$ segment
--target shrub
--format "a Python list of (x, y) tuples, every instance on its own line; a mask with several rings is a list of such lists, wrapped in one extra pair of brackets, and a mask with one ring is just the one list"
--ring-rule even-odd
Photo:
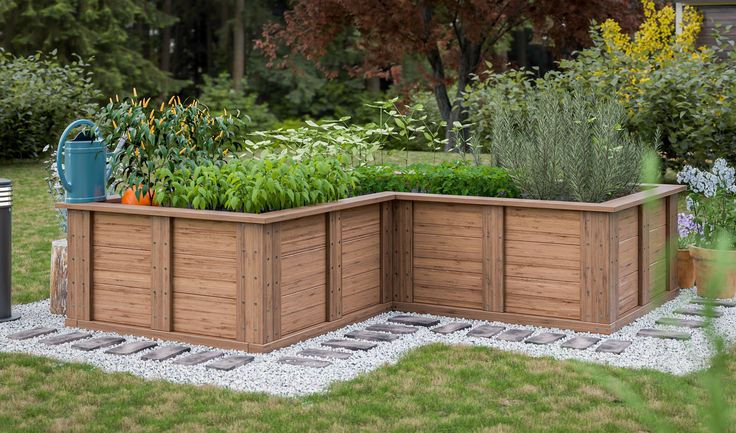
[(315, 157), (307, 160), (296, 161), (286, 155), (274, 158), (239, 160), (233, 159), (222, 165), (207, 164), (194, 167), (185, 166), (172, 171), (167, 168), (160, 168), (156, 173), (155, 201), (166, 206), (213, 210), (224, 210), (240, 212), (259, 213), (333, 201), (347, 197), (350, 190), (354, 187), (355, 179), (338, 158)]
[(596, 97), (584, 95), (580, 90), (569, 93), (547, 90), (534, 93), (534, 98), (528, 101), (528, 113), (505, 111), (496, 114), (492, 128), (492, 150), (500, 166), (508, 168), (515, 185), (524, 197), (545, 200), (570, 200), (584, 202), (600, 202), (628, 194), (637, 188), (640, 174), (641, 163), (645, 148), (641, 143), (633, 139), (622, 126), (626, 118), (624, 108), (613, 100), (602, 100)]
[(150, 99), (131, 99), (116, 103), (111, 99), (109, 104), (102, 109), (96, 117), (97, 123), (108, 145), (115, 147), (112, 162), (114, 175), (110, 180), (111, 185), (118, 193), (128, 188), (142, 185), (142, 188), (136, 188), (136, 194), (141, 197), (148, 193), (150, 187), (155, 183), (157, 170), (164, 168), (173, 171), (181, 165), (194, 165), (195, 163), (216, 162), (226, 159), (230, 150), (240, 147), (236, 141), (241, 123), (239, 119), (225, 112), (222, 116), (215, 116), (195, 100), (185, 106), (177, 97), (172, 97), (167, 104), (162, 103), (159, 107), (148, 107)]
[(200, 88), (200, 92), (199, 101), (213, 112), (221, 113), (226, 109), (231, 111), (239, 110), (242, 114), (245, 124), (251, 129), (255, 130), (271, 128), (276, 122), (276, 117), (270, 112), (267, 104), (257, 102), (257, 93), (244, 91), (237, 91), (232, 88), (232, 81), (228, 72), (224, 72), (213, 78), (206, 75), (203, 76), (204, 83)]
[(5, 159), (35, 157), (48, 145), (54, 145), (58, 140), (58, 136), (66, 125), (77, 118), (85, 117), (93, 113), (96, 106), (94, 102), (100, 95), (93, 85), (88, 65), (80, 59), (65, 65), (59, 64), (54, 52), (47, 56), (39, 54), (27, 57), (15, 57), (0, 48), (0, 144), (0, 160)]
[(431, 193), (438, 194), (496, 197), (515, 197), (517, 193), (506, 170), (496, 167), (471, 165), (462, 161), (444, 162), (438, 165), (433, 165), (421, 163), (402, 167), (394, 165), (366, 166), (355, 169), (358, 180), (356, 194), (365, 194), (386, 191)]

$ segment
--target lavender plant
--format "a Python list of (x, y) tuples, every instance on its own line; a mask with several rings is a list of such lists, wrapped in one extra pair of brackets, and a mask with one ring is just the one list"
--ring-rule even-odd
[[(730, 167), (724, 159), (717, 159), (709, 172), (687, 165), (677, 176), (678, 183), (687, 185), (690, 191), (686, 199), (687, 210), (693, 214), (693, 223), (699, 226), (701, 232), (694, 238), (696, 246), (707, 248), (715, 248), (718, 239), (724, 238), (735, 239), (736, 229), (736, 169)], [(728, 249), (736, 249), (736, 243), (731, 242)]]
[(697, 243), (697, 239), (702, 235), (703, 231), (702, 226), (695, 221), (695, 215), (688, 213), (678, 213), (678, 248), (683, 249), (687, 249), (689, 246)]

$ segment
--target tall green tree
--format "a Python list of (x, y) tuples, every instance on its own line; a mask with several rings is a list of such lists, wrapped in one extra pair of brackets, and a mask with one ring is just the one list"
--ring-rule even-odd
[(178, 90), (185, 82), (171, 79), (170, 75), (159, 68), (159, 45), (152, 40), (161, 30), (175, 24), (176, 18), (161, 11), (161, 2), (155, 0), (0, 0), (0, 46), (16, 55), (30, 55), (40, 51), (49, 52), (57, 49), (59, 62), (70, 62), (77, 56), (90, 61), (96, 86), (106, 95), (129, 91), (134, 87), (146, 94), (157, 94), (163, 92)]

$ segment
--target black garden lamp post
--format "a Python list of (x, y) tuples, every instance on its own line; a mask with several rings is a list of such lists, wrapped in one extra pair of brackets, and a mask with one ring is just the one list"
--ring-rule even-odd
[(11, 307), (11, 259), (12, 251), (11, 253), (12, 192), (12, 182), (8, 179), (4, 179), (0, 178), (0, 323), (19, 319), (20, 316), (12, 314)]

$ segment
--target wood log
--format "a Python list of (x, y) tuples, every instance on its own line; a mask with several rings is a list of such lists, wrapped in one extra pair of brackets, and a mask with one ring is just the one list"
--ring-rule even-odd
[(67, 304), (67, 239), (60, 239), (52, 242), (50, 277), (50, 310), (52, 314), (66, 314)]

